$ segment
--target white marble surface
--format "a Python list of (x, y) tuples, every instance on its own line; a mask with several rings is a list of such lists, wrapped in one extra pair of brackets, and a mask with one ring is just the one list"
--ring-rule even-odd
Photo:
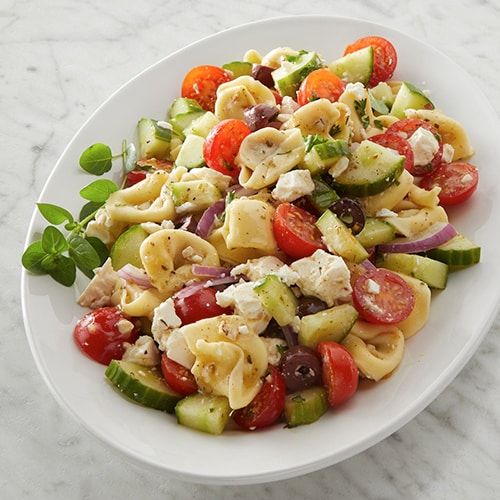
[(35, 201), (51, 169), (67, 142), (92, 111), (119, 85), (165, 54), (208, 34), (248, 21), (288, 14), (340, 14), (384, 23), (427, 41), (444, 51), (470, 72), (489, 97), (496, 111), (500, 112), (500, 60), (497, 53), (500, 42), (500, 5), (498, 0), (421, 1), (415, 2), (338, 1), (318, 0), (311, 2), (288, 0), (242, 2), (225, 0), (195, 1), (150, 0), (136, 1), (0, 0), (0, 142), (2, 178), (0, 185), (0, 226), (4, 241), (0, 247), (0, 271), (4, 285), (0, 290), (0, 308), (3, 330), (0, 340), (0, 451), (0, 498), (75, 499), (117, 498), (244, 498), (358, 498), (497, 499), (500, 491), (500, 396), (500, 318), (465, 369), (434, 403), (397, 433), (367, 451), (333, 467), (302, 477), (268, 485), (241, 487), (209, 487), (187, 484), (130, 464), (89, 435), (58, 406), (38, 374), (24, 337), (19, 298), (19, 261), (26, 228)]

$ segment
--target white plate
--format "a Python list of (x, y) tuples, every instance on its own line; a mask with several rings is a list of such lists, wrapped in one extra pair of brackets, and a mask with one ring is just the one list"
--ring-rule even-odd
[[(75, 136), (62, 155), (43, 190), (40, 201), (56, 203), (71, 209), (76, 215), (82, 203), (77, 194), (80, 188), (95, 178), (78, 169), (78, 157), (89, 144), (103, 141), (119, 152), (122, 138), (132, 138), (136, 121), (143, 116), (162, 118), (171, 100), (178, 95), (183, 75), (194, 65), (219, 64), (240, 59), (247, 49), (254, 48), (264, 53), (278, 45), (318, 50), (328, 61), (338, 57), (347, 43), (365, 35), (380, 35), (389, 38), (397, 48), (399, 61), (396, 76), (432, 90), (432, 98), (437, 105), (466, 126), (477, 152), (473, 160), (481, 171), (480, 188), (473, 199), (452, 213), (452, 220), (458, 229), (483, 246), (482, 264), (450, 276), (448, 288), (433, 298), (431, 318), (426, 328), (408, 342), (403, 364), (391, 378), (358, 393), (347, 405), (329, 413), (313, 425), (286, 430), (281, 426), (255, 433), (229, 432), (215, 438), (177, 425), (174, 417), (132, 404), (113, 391), (104, 380), (104, 367), (83, 357), (72, 342), (72, 327), (84, 311), (75, 304), (76, 290), (64, 288), (47, 277), (38, 277), (22, 272), (22, 295), (25, 326), (32, 351), (40, 372), (57, 399), (93, 434), (128, 456), (185, 479), (199, 482), (243, 484), (277, 480), (299, 475), (328, 466), (362, 451), (393, 433), (421, 411), (450, 383), (477, 348), (493, 320), (500, 292), (497, 280), (500, 275), (500, 261), (496, 254), (499, 244), (500, 183), (496, 152), (500, 132), (496, 115), (472, 79), (450, 59), (432, 48), (397, 31), (371, 23), (343, 18), (317, 16), (273, 19), (241, 26), (215, 35), (193, 44), (167, 57), (128, 82), (100, 107)], [(28, 241), (45, 226), (39, 215), (35, 214), (28, 230)]]

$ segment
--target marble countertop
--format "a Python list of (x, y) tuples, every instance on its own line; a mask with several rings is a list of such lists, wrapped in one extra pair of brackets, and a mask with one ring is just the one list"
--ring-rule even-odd
[(145, 0), (140, 1), (3, 0), (0, 5), (0, 148), (3, 157), (0, 190), (0, 225), (4, 242), (0, 247), (0, 271), (4, 284), (0, 291), (0, 312), (4, 327), (0, 342), (0, 404), (2, 420), (0, 431), (0, 497), (7, 500), (23, 498), (56, 499), (134, 498), (217, 499), (346, 498), (497, 499), (500, 488), (500, 396), (500, 317), (473, 358), (452, 384), (425, 411), (392, 436), (367, 451), (328, 469), (279, 483), (244, 487), (211, 487), (187, 484), (129, 463), (82, 429), (54, 400), (37, 371), (24, 335), (19, 295), (19, 263), (25, 232), (34, 204), (51, 169), (69, 140), (94, 109), (122, 83), (166, 54), (204, 36), (243, 22), (289, 14), (338, 14), (384, 23), (430, 43), (458, 61), (474, 78), (488, 96), (496, 111), (500, 112), (500, 61), (495, 51), (500, 45), (500, 4), (495, 0), (455, 0), (410, 2), (359, 0), (300, 2), (289, 0), (243, 2), (218, 0), (202, 1)]

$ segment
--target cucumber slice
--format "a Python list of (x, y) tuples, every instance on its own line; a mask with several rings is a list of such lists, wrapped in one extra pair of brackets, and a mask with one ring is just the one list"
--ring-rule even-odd
[(312, 204), (317, 211), (322, 213), (332, 205), (336, 201), (340, 199), (336, 192), (329, 186), (329, 184), (322, 180), (321, 177), (313, 177), (313, 181), (315, 186), (314, 190), (311, 194), (307, 196), (308, 201)]
[(177, 134), (182, 135), (184, 130), (190, 126), (197, 119), (204, 115), (206, 111), (200, 110), (198, 111), (193, 111), (185, 113), (179, 114), (170, 119), (169, 122), (173, 128), (173, 129)]
[(446, 243), (425, 253), (426, 255), (431, 258), (447, 264), (451, 266), (460, 266), (465, 267), (476, 264), (480, 261), (481, 249), (480, 247), (462, 235), (457, 235)]
[(169, 113), (168, 114), (171, 119), (178, 115), (194, 112), (203, 111), (203, 110), (197, 101), (193, 99), (185, 98), (176, 98), (172, 103), (169, 109)]
[(229, 418), (230, 410), (228, 399), (223, 396), (219, 396), (199, 394), (194, 394), (179, 401), (175, 407), (175, 412), (178, 423), (187, 427), (212, 434), (217, 435), (222, 433)]
[(222, 66), (222, 68), (229, 71), (233, 74), (233, 78), (237, 78), (241, 76), (251, 75), (253, 66), (250, 62), (235, 61), (227, 63)]
[(273, 317), (280, 326), (285, 326), (292, 323), (296, 314), (297, 299), (289, 287), (282, 282), (277, 275), (269, 274), (257, 283), (253, 289), (258, 296), (263, 306)]
[(170, 184), (170, 188), (175, 207), (187, 203), (191, 203), (196, 206), (196, 210), (199, 211), (206, 209), (214, 203), (222, 198), (220, 191), (212, 183), (203, 180), (199, 181), (189, 181), (175, 182)]
[(385, 82), (381, 82), (369, 90), (370, 96), (371, 98), (372, 96), (376, 99), (383, 102), (387, 107), (391, 108), (395, 100), (395, 96), (392, 91), (391, 87)]
[(315, 224), (323, 235), (323, 239), (328, 249), (332, 252), (352, 262), (359, 263), (368, 258), (368, 254), (365, 249), (353, 235), (349, 228), (333, 213), (329, 210), (326, 210)]
[(361, 197), (374, 195), (380, 193), (393, 184), (403, 171), (405, 158), (391, 150), (368, 140), (364, 140), (353, 153), (349, 167), (341, 175), (336, 177), (333, 182), (334, 188), (340, 195)]
[(197, 135), (190, 134), (186, 136), (175, 161), (176, 166), (182, 166), (190, 169), (204, 166), (205, 164), (203, 150), (205, 139)]
[(374, 55), (373, 48), (370, 46), (346, 55), (330, 64), (329, 69), (344, 81), (352, 83), (359, 82), (366, 84), (368, 83), (371, 77), (373, 70)]
[(303, 316), (300, 321), (298, 340), (299, 344), (315, 349), (320, 341), (333, 341), (339, 343), (342, 341), (352, 328), (358, 317), (358, 312), (349, 304), (343, 304), (314, 314)]
[(207, 112), (195, 119), (183, 132), (186, 137), (190, 134), (197, 135), (201, 137), (206, 138), (213, 127), (220, 122), (213, 112)]
[(127, 264), (131, 264), (139, 268), (143, 268), (142, 261), (140, 255), (140, 247), (142, 243), (149, 235), (140, 225), (134, 225), (129, 228), (119, 236), (113, 245), (110, 252), (110, 256), (113, 268), (116, 272)]
[(326, 141), (313, 145), (308, 153), (306, 153), (304, 160), (304, 165), (313, 175), (324, 171), (336, 163), (340, 158), (349, 154), (349, 149), (347, 141), (341, 140), (326, 140)]
[(284, 408), (285, 417), (288, 427), (297, 427), (295, 426), (310, 424), (318, 420), (321, 416), (327, 412), (328, 408), (328, 403), (326, 391), (323, 387), (313, 387), (308, 389), (287, 395), (285, 399), (285, 410)]
[(390, 114), (400, 119), (405, 118), (405, 110), (410, 109), (434, 109), (434, 105), (423, 92), (409, 82), (403, 82), (396, 96)]
[(142, 118), (138, 123), (137, 127), (138, 131), (139, 157), (142, 159), (156, 158), (157, 159), (170, 159), (170, 151), (181, 143), (181, 137), (171, 128), (160, 127), (157, 121), (147, 118)]
[(167, 386), (157, 369), (148, 368), (134, 363), (125, 361), (113, 360), (106, 369), (105, 375), (112, 384), (127, 397), (144, 406), (172, 413), (176, 404), (182, 397)]
[(388, 223), (382, 220), (374, 218), (366, 218), (365, 225), (362, 231), (356, 235), (357, 240), (366, 248), (371, 248), (378, 245), (387, 243), (395, 239), (395, 229)]
[(298, 56), (289, 56), (287, 60), (283, 62), (281, 66), (271, 73), (277, 88), (282, 96), (287, 96), (294, 97), (301, 83), (309, 73), (324, 66), (319, 55), (315, 52), (301, 51)]
[(444, 263), (425, 257), (413, 254), (394, 253), (392, 254), (384, 254), (377, 262), (377, 266), (401, 273), (418, 279), (424, 282), (432, 288), (443, 289), (446, 287), (448, 275), (448, 265)]

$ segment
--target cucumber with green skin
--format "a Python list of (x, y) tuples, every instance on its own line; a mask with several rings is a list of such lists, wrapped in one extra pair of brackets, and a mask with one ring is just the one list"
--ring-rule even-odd
[(213, 112), (206, 112), (194, 120), (193, 120), (189, 126), (183, 130), (183, 134), (187, 137), (190, 133), (201, 137), (206, 138), (213, 127), (220, 122)]
[(177, 402), (183, 397), (168, 387), (160, 373), (158, 368), (149, 368), (130, 362), (118, 360), (113, 360), (106, 369), (105, 376), (121, 393), (138, 403), (144, 406), (172, 413)]
[(223, 396), (208, 395), (200, 394), (193, 394), (179, 401), (175, 407), (175, 413), (179, 424), (194, 429), (211, 434), (218, 435), (222, 433), (227, 423), (231, 409), (227, 398)]
[(234, 62), (227, 63), (222, 66), (222, 68), (231, 72), (233, 76), (233, 78), (237, 78), (241, 76), (251, 75), (253, 66), (250, 62), (236, 61), (232, 61)]
[(304, 160), (304, 165), (313, 175), (324, 171), (336, 163), (340, 158), (349, 155), (349, 149), (347, 141), (341, 140), (327, 140), (311, 147), (310, 151), (306, 153)]
[(374, 218), (366, 218), (364, 227), (360, 233), (356, 235), (356, 239), (366, 248), (371, 248), (375, 246), (388, 243), (396, 238), (395, 229), (388, 223), (382, 220)]
[(377, 100), (381, 101), (390, 109), (394, 103), (395, 97), (390, 86), (385, 82), (381, 82), (369, 90), (370, 97), (374, 96)]
[(334, 61), (329, 65), (329, 69), (340, 78), (344, 81), (351, 83), (360, 82), (364, 84), (368, 83), (371, 77), (373, 71), (374, 57), (373, 47), (369, 46), (346, 55)]
[(169, 186), (175, 206), (180, 206), (186, 203), (191, 203), (196, 206), (196, 210), (199, 211), (206, 209), (214, 203), (222, 198), (221, 192), (210, 182), (203, 180), (195, 180), (191, 181), (172, 182)]
[(186, 136), (175, 161), (176, 166), (181, 166), (189, 169), (201, 167), (205, 165), (203, 150), (205, 141), (204, 138), (193, 134), (186, 135)]
[(139, 151), (139, 159), (146, 159), (155, 158), (157, 159), (170, 160), (170, 151), (182, 143), (182, 136), (173, 130), (170, 125), (163, 127), (159, 126), (157, 120), (146, 118), (142, 118), (137, 124)]
[(129, 228), (120, 235), (112, 246), (110, 253), (113, 268), (116, 272), (127, 264), (131, 264), (139, 268), (143, 268), (142, 261), (140, 255), (140, 247), (142, 243), (149, 235), (140, 225), (134, 225)]
[(426, 252), (426, 256), (455, 267), (456, 266), (467, 267), (479, 263), (481, 254), (481, 248), (470, 240), (464, 236), (459, 234), (444, 244), (436, 248)]
[(308, 201), (314, 206), (317, 211), (322, 213), (332, 205), (336, 201), (340, 199), (336, 192), (332, 189), (328, 183), (324, 181), (321, 177), (317, 176), (312, 178), (315, 186), (314, 190), (311, 194), (307, 196)]
[(179, 114), (170, 119), (169, 122), (176, 133), (180, 135), (184, 135), (184, 130), (191, 126), (193, 122), (201, 117), (206, 113), (203, 109), (198, 111), (192, 111), (184, 113)]
[(288, 427), (293, 427), (310, 424), (316, 421), (328, 411), (328, 404), (326, 389), (322, 387), (313, 387), (286, 396), (284, 414)]
[(202, 107), (199, 104), (196, 100), (187, 98), (181, 98), (183, 97), (174, 99), (169, 109), (168, 115), (170, 119), (174, 118), (175, 116), (192, 112), (196, 112), (203, 111)]
[(408, 82), (403, 82), (397, 94), (391, 109), (390, 114), (400, 119), (405, 118), (405, 110), (410, 109), (434, 109), (434, 105), (424, 93), (412, 84)]

